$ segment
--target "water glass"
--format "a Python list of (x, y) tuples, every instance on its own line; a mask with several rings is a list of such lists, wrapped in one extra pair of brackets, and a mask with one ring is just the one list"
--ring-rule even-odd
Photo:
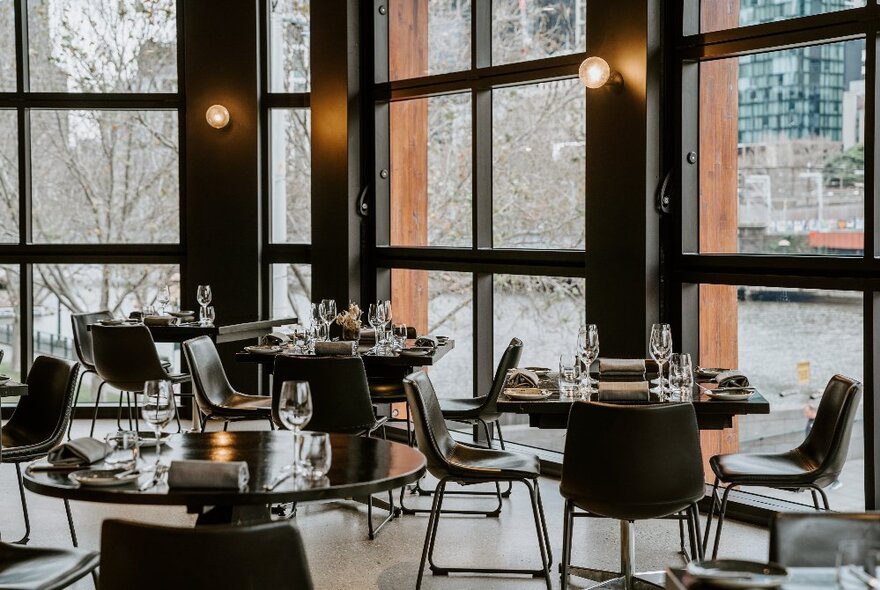
[(561, 398), (572, 398), (578, 395), (579, 389), (579, 375), (580, 377), (579, 365), (577, 356), (573, 354), (562, 354), (559, 360), (559, 370), (558, 383)]
[(214, 306), (207, 306), (202, 308), (201, 313), (201, 324), (204, 326), (213, 326), (215, 319), (215, 310)]
[(368, 312), (368, 322), (374, 331), (376, 342), (376, 346), (379, 347), (384, 344), (383, 340), (384, 336), (384, 326), (386, 321), (385, 316), (385, 310), (384, 305), (380, 302), (369, 305)]
[(866, 584), (863, 580), (865, 574), (874, 577), (878, 577), (878, 565), (880, 565), (880, 542), (863, 539), (852, 539), (841, 541), (838, 545), (836, 562), (837, 570), (837, 581), (840, 588), (846, 589), (865, 588)]
[(320, 480), (329, 472), (332, 462), (332, 450), (329, 434), (317, 432), (305, 432), (300, 437), (297, 456), (297, 462), (302, 474), (309, 480)]
[(337, 314), (337, 308), (335, 300), (331, 299), (323, 299), (319, 305), (319, 311), (326, 326), (329, 334), (329, 327), (332, 322), (336, 320)]
[(165, 380), (152, 380), (145, 382), (143, 393), (144, 397), (141, 411), (142, 417), (152, 428), (156, 437), (156, 465), (159, 465), (161, 456), (161, 439), (165, 428), (175, 416), (176, 408), (171, 381)]
[(670, 358), (670, 373), (669, 382), (672, 389), (668, 398), (672, 401), (678, 401), (687, 402), (692, 401), (692, 391), (694, 382), (692, 362), (689, 354), (685, 353), (673, 353)]
[(112, 449), (110, 453), (105, 459), (106, 463), (114, 467), (125, 469), (133, 469), (136, 465), (139, 453), (139, 442), (138, 433), (134, 431), (121, 430), (114, 433), (110, 433), (105, 437), (105, 441)]
[(383, 336), (384, 350), (386, 354), (392, 354), (394, 350), (395, 339), (393, 330), (390, 328), (382, 330)]
[(393, 348), (397, 351), (403, 350), (406, 346), (407, 334), (407, 326), (404, 324), (394, 324), (392, 328), (394, 343)]
[(171, 299), (170, 290), (169, 286), (166, 285), (159, 289), (157, 296), (157, 301), (160, 305), (160, 314), (165, 315), (167, 307)]

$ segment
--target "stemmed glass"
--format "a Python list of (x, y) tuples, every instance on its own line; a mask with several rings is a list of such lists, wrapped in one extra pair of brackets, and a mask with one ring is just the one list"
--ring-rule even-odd
[(309, 383), (305, 381), (285, 381), (281, 388), (278, 411), (280, 420), (289, 429), (293, 431), (294, 441), (294, 462), (291, 467), (296, 474), (298, 467), (296, 457), (298, 457), (300, 432), (302, 428), (309, 422), (312, 416), (312, 404)]
[(599, 338), (597, 326), (594, 324), (588, 324), (581, 327), (578, 336), (578, 350), (579, 356), (584, 365), (583, 374), (586, 380), (588, 393), (592, 393), (596, 392), (593, 379), (590, 376), (590, 369), (593, 362), (598, 358), (599, 352)]
[(673, 346), (671, 330), (669, 324), (653, 324), (650, 339), (650, 352), (653, 359), (657, 362), (659, 369), (659, 391), (661, 400), (665, 400), (665, 390), (663, 376), (663, 367), (672, 354)]
[(330, 327), (331, 323), (337, 318), (337, 308), (335, 300), (331, 299), (323, 299), (319, 307), (323, 321), (327, 327), (327, 335), (329, 340)]
[[(691, 356), (686, 353), (673, 353), (670, 358), (669, 381), (672, 391), (670, 397), (675, 400), (685, 402), (692, 400), (693, 376)], [(678, 396), (674, 395), (675, 390), (679, 392)]]
[(378, 349), (382, 343), (381, 338), (383, 334), (386, 321), (385, 312), (385, 307), (383, 303), (379, 302), (375, 304), (370, 304), (368, 310), (368, 321), (371, 327), (373, 328), (375, 336), (376, 349)]
[(174, 417), (176, 409), (171, 381), (165, 380), (151, 380), (145, 382), (143, 394), (144, 398), (141, 413), (143, 418), (151, 427), (155, 433), (156, 439), (156, 467), (160, 466), (161, 450), (161, 438), (165, 428)]
[(210, 285), (199, 285), (197, 289), (197, 301), (201, 307), (200, 318), (202, 325), (205, 325), (207, 320), (207, 306), (212, 302), (212, 293)]
[(167, 306), (171, 299), (170, 290), (168, 284), (159, 289), (157, 296), (157, 301), (160, 305), (160, 315), (165, 315)]

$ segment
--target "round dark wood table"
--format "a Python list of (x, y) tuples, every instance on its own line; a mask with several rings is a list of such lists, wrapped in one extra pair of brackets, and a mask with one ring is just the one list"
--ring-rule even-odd
[[(263, 489), (282, 469), (293, 461), (293, 434), (287, 431), (247, 431), (239, 432), (186, 433), (175, 436), (162, 447), (162, 462), (166, 464), (173, 460), (196, 459), (222, 461), (244, 461), (248, 464), (250, 480), (245, 490), (169, 489), (165, 482), (142, 492), (138, 490), (137, 482), (111, 487), (84, 487), (70, 480), (66, 471), (36, 471), (30, 466), (23, 475), (26, 489), (38, 494), (70, 500), (122, 504), (166, 505), (187, 506), (190, 511), (201, 514), (200, 523), (249, 521), (268, 517), (267, 505), (273, 504), (362, 497), (400, 487), (418, 480), (425, 471), (426, 459), (420, 452), (403, 444), (378, 439), (336, 434), (331, 435), (332, 455), (331, 469), (323, 481), (312, 483), (299, 478), (289, 478), (270, 491)], [(143, 452), (142, 459), (151, 462), (154, 453)], [(141, 482), (148, 481), (150, 474), (141, 476)], [(204, 507), (212, 507), (211, 517)]]

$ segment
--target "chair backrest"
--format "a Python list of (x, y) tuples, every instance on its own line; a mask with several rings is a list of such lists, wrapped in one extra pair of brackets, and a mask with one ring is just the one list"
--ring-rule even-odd
[(444, 476), (449, 464), (448, 459), (453, 455), (457, 444), (450, 436), (433, 386), (427, 373), (423, 371), (417, 371), (404, 378), (403, 383), (414, 427), (419, 450), (426, 456), (428, 471), (436, 477), (440, 478)]
[(186, 341), (182, 345), (184, 356), (188, 364), (192, 378), (194, 397), (201, 411), (206, 414), (210, 415), (213, 409), (223, 405), (236, 391), (229, 382), (215, 345), (209, 336), (200, 336)]
[(65, 434), (70, 418), (71, 408), (79, 367), (78, 363), (53, 357), (39, 356), (35, 359), (27, 378), (28, 394), (21, 397), (8, 423), (3, 426), (4, 433), (17, 442), (49, 448), (60, 442)]
[(770, 534), (769, 560), (787, 567), (835, 567), (839, 542), (846, 540), (859, 540), (864, 539), (872, 543), (880, 543), (880, 512), (858, 513), (809, 512), (803, 513), (777, 513), (771, 521)]
[(148, 328), (143, 325), (110, 326), (92, 325), (91, 328), (95, 366), (98, 375), (110, 385), (122, 391), (137, 392), (143, 391), (145, 381), (163, 379), (167, 379), (167, 374), (162, 365), (152, 337)]
[(496, 403), (498, 398), (504, 387), (507, 376), (509, 370), (516, 368), (521, 358), (523, 343), (519, 338), (512, 338), (497, 366), (493, 382), (484, 407), (482, 412), (489, 413), (497, 413)]
[[(295, 590), (311, 590), (313, 586), (301, 537), (294, 525), (287, 521), (252, 525), (224, 525), (189, 528), (174, 528), (115, 520), (105, 520), (102, 527), (99, 590), (153, 590), (158, 587), (194, 590), (215, 590), (219, 588), (242, 590), (284, 589)], [(194, 564), (198, 564), (198, 571), (193, 571)]]
[(107, 310), (95, 312), (91, 312), (71, 314), (71, 321), (72, 325), (75, 350), (79, 361), (87, 370), (95, 370), (94, 357), (92, 347), (92, 336), (88, 326), (101, 320), (112, 319), (112, 314)]
[(284, 381), (297, 380), (309, 382), (312, 400), (313, 416), (305, 428), (314, 431), (353, 434), (360, 434), (372, 429), (377, 422), (373, 409), (365, 369), (360, 357), (279, 356), (275, 360), (273, 375), (272, 410), (273, 421), (283, 429), (278, 413), (281, 387)]
[(628, 405), (591, 402), (574, 402), (569, 415), (560, 489), (562, 497), (573, 500), (577, 506), (599, 515), (626, 520), (632, 520), (661, 517), (680, 511), (704, 496), (703, 465), (695, 411), (692, 404), (662, 404)]
[(818, 465), (815, 483), (821, 487), (829, 485), (835, 481), (843, 469), (847, 456), (855, 417), (862, 394), (862, 386), (859, 381), (840, 375), (836, 375), (829, 380), (819, 404), (813, 426), (803, 443), (798, 447), (798, 451)]

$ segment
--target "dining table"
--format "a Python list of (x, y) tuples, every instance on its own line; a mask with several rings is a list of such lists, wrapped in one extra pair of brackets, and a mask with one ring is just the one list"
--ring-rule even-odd
[[(313, 481), (299, 477), (289, 477), (270, 490), (263, 487), (273, 481), (294, 459), (293, 433), (289, 431), (240, 431), (235, 432), (185, 433), (173, 436), (169, 443), (163, 443), (161, 454), (163, 464), (179, 460), (246, 461), (250, 480), (243, 489), (207, 489), (169, 488), (165, 482), (141, 491), (140, 486), (152, 477), (151, 473), (144, 473), (139, 480), (109, 487), (96, 487), (78, 484), (69, 477), (70, 471), (45, 470), (44, 465), (30, 464), (24, 474), (24, 485), (31, 493), (77, 501), (122, 504), (184, 506), (189, 513), (198, 514), (196, 525), (227, 523), (231, 525), (270, 520), (269, 505), (364, 497), (404, 486), (419, 479), (425, 473), (426, 459), (420, 451), (403, 444), (379, 439), (331, 433), (331, 468), (321, 480)], [(147, 450), (141, 454), (141, 461), (150, 462), (155, 455)]]
[[(0, 399), (25, 396), (28, 394), (28, 385), (11, 379), (0, 385)], [(2, 417), (0, 417), (0, 463), (2, 463)]]

